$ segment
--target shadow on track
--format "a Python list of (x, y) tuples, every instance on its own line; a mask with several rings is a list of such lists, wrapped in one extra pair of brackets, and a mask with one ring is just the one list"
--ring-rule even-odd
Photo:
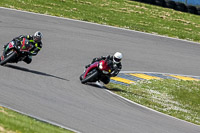
[(21, 67), (13, 65), (4, 65), (7, 67), (18, 70), (28, 72), (35, 74), (46, 76), (47, 76), (59, 79), (67, 81), (71, 81), (67, 79), (66, 79), (56, 76), (42, 72), (37, 71), (28, 69), (26, 68)]

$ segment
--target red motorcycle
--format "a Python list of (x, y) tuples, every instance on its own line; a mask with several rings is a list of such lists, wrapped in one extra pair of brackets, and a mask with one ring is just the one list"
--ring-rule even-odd
[(84, 83), (91, 82), (102, 81), (102, 80), (104, 77), (105, 76), (109, 76), (111, 72), (111, 67), (110, 67), (112, 62), (106, 60), (102, 60), (98, 62), (95, 62), (88, 67), (80, 77), (81, 83), (86, 84)]
[(7, 63), (17, 63), (18, 61), (22, 61), (28, 56), (30, 49), (34, 48), (33, 47), (30, 43), (30, 41), (29, 40), (24, 38), (22, 41), (20, 45), (18, 45), (17, 41), (11, 41), (5, 48), (1, 57), (0, 61), (0, 65), (3, 65)]

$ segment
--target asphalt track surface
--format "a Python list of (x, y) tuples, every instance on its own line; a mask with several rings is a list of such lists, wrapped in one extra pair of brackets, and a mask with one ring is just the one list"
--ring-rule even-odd
[(76, 21), (45, 16), (4, 9), (0, 8), (0, 37), (1, 47), (14, 37), (21, 34), (32, 34), (38, 30), (42, 31), (44, 35), (43, 41), (44, 45), (41, 51), (33, 60), (32, 64), (28, 65), (23, 62), (16, 64), (10, 64), (4, 67), (0, 67), (0, 104), (39, 118), (73, 129), (79, 132), (92, 133), (128, 133), (132, 132), (137, 133), (200, 133), (200, 127), (196, 125), (161, 114), (127, 101), (117, 96), (110, 93), (105, 89), (96, 86), (84, 85), (79, 82), (79, 75), (83, 72), (83, 67), (91, 61), (93, 57), (97, 57), (103, 55), (112, 54), (116, 51), (120, 51), (124, 54), (124, 58), (122, 62), (124, 71), (137, 71), (160, 72), (191, 75), (200, 75), (200, 44), (189, 42), (145, 34), (137, 32), (93, 24)]

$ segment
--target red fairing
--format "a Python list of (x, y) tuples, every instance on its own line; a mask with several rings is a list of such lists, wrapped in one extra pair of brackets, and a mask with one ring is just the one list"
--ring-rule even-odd
[(12, 42), (10, 42), (9, 45), (9, 49), (11, 49), (13, 47), (14, 43)]
[(25, 40), (27, 39), (23, 38), (22, 46), (26, 45), (25, 44)]
[(108, 66), (106, 61), (104, 60), (102, 60), (98, 63), (101, 64), (102, 62), (102, 66), (101, 70), (104, 70), (109, 71), (110, 69), (110, 67)]
[(87, 76), (88, 72), (95, 68), (97, 68), (99, 63), (97, 62), (94, 63), (88, 67), (84, 75), (84, 78)]
[[(30, 46), (26, 46), (26, 38), (23, 38), (22, 45), (20, 51), (28, 51), (33, 47)], [(22, 48), (25, 47), (25, 49)]]
[(25, 45), (25, 40), (27, 39), (23, 38), (22, 45), (20, 50), (23, 51), (22, 49)]
[(4, 56), (2, 54), (1, 59), (1, 61), (4, 60)]

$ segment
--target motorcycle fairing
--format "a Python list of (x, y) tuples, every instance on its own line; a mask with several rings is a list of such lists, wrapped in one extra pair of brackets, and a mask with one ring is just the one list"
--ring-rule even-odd
[(10, 49), (14, 47), (14, 42), (12, 40), (8, 45), (9, 50)]
[(110, 67), (109, 67), (107, 62), (105, 60), (101, 60), (99, 63), (99, 67), (105, 75), (106, 74), (107, 74), (111, 72), (111, 71)]
[(1, 56), (1, 61), (4, 60), (4, 55)]
[(32, 48), (30, 44), (29, 40), (28, 40), (25, 38), (23, 38), (22, 45), (20, 51), (28, 51)]
[(98, 67), (98, 62), (96, 62), (92, 64), (87, 68), (83, 78), (85, 78), (87, 76), (88, 72), (89, 72), (93, 69)]

